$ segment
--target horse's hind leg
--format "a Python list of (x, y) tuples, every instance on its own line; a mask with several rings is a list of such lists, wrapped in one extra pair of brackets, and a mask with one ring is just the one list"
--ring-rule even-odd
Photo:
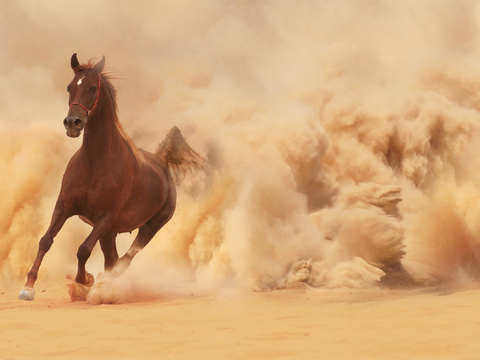
[(104, 267), (105, 271), (110, 271), (116, 264), (119, 258), (116, 246), (116, 239), (117, 233), (110, 232), (105, 235), (99, 240), (102, 251), (104, 255), (105, 261)]
[(143, 226), (139, 228), (139, 231), (134, 241), (127, 252), (119, 260), (113, 271), (113, 276), (118, 276), (125, 272), (135, 255), (146, 246), (158, 231), (170, 220), (173, 215), (175, 207), (173, 206), (168, 206), (159, 212)]

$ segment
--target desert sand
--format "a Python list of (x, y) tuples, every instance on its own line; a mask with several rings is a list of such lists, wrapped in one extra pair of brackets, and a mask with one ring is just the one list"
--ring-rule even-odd
[(480, 323), (477, 315), (480, 309), (480, 289), (442, 287), (418, 290), (315, 290), (311, 289), (255, 292), (226, 289), (212, 293), (195, 291), (188, 287), (159, 289), (155, 294), (134, 295), (125, 303), (95, 306), (82, 302), (70, 302), (64, 283), (39, 284), (36, 301), (30, 302), (16, 300), (17, 288), (0, 293), (1, 324), (0, 329), (0, 359), (430, 359), (477, 359), (480, 348), (478, 338)]

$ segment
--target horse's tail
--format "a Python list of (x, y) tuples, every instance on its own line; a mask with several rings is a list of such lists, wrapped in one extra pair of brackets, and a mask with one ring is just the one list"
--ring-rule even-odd
[(175, 125), (155, 151), (155, 155), (156, 155), (165, 162), (176, 183), (180, 183), (185, 177), (195, 171), (203, 168), (203, 163), (205, 160), (195, 151), (189, 146), (179, 129)]

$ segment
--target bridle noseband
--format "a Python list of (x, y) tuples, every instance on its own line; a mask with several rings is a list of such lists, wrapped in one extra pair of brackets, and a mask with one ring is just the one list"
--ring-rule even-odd
[(97, 92), (95, 102), (93, 106), (89, 111), (84, 105), (77, 102), (74, 102), (70, 104), (70, 107), (74, 105), (78, 105), (85, 109), (86, 110), (89, 117), (90, 117), (93, 110), (97, 104), (100, 91), (100, 84), (101, 78), (100, 74), (97, 75), (99, 76)]

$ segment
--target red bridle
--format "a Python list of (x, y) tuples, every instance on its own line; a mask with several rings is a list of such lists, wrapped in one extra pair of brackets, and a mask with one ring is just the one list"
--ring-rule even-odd
[(92, 108), (89, 111), (83, 104), (77, 103), (79, 102), (74, 102), (70, 104), (70, 108), (73, 105), (78, 105), (85, 109), (87, 112), (88, 116), (91, 116), (91, 114), (97, 103), (100, 91), (100, 84), (101, 78), (100, 74), (98, 74), (99, 78), (97, 92), (95, 102)]

